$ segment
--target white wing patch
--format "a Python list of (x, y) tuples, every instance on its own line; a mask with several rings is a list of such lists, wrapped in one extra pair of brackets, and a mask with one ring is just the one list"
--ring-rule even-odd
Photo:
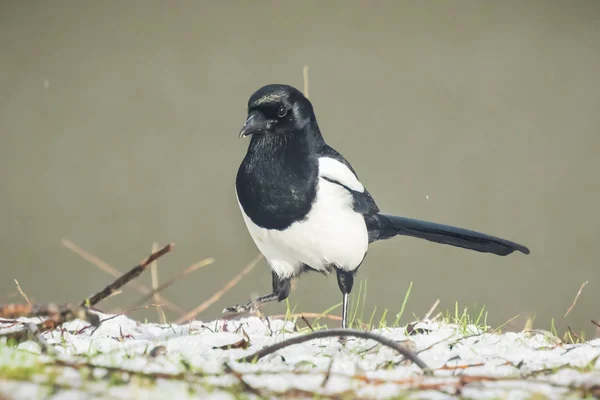
[(329, 157), (321, 157), (319, 160), (319, 177), (327, 178), (340, 183), (345, 186), (357, 192), (364, 192), (364, 187), (351, 170), (341, 162)]

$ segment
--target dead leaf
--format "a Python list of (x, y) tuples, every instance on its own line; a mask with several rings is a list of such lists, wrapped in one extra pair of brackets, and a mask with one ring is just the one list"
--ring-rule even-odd
[(415, 327), (417, 323), (412, 323), (407, 326), (406, 330), (408, 335), (413, 336), (413, 335), (422, 334), (428, 334), (432, 332), (432, 330), (423, 328), (415, 328)]
[(248, 348), (250, 344), (249, 339), (248, 341), (245, 337), (232, 344), (229, 344), (221, 346), (216, 346), (212, 348), (214, 349), (228, 350), (233, 349), (246, 349)]

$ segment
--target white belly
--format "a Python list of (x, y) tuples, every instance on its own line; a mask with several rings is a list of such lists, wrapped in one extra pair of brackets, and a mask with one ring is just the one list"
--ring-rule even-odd
[(302, 221), (293, 223), (290, 227), (283, 231), (263, 229), (254, 224), (240, 206), (241, 211), (249, 231), (257, 246), (267, 260), (272, 270), (279, 276), (283, 278), (291, 277), (297, 274), (305, 264), (318, 271), (328, 272), (328, 266), (334, 264), (339, 268), (349, 271), (356, 269), (364, 258), (368, 245), (368, 232), (362, 215), (354, 211), (352, 207), (352, 195), (345, 189), (339, 185), (320, 178), (315, 202), (308, 216)]

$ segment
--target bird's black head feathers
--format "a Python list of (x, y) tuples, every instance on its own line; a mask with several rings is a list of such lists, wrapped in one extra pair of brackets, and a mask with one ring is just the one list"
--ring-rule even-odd
[(252, 94), (248, 102), (248, 117), (240, 133), (240, 137), (252, 135), (257, 136), (272, 136), (263, 140), (279, 140), (274, 136), (287, 137), (295, 135), (309, 134), (320, 137), (320, 134), (311, 102), (300, 91), (289, 85), (277, 84), (271, 84), (262, 87)]
[(251, 96), (248, 102), (248, 117), (240, 133), (240, 137), (252, 135), (245, 158), (240, 166), (236, 180), (236, 189), (239, 201), (245, 213), (257, 226), (269, 229), (284, 230), (293, 223), (304, 219), (310, 210), (316, 195), (318, 180), (318, 150), (325, 145), (317, 124), (311, 103), (301, 92), (290, 86), (273, 84), (262, 87)]

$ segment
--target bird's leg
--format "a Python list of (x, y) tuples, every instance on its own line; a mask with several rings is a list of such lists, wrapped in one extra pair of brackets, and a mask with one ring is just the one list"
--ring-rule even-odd
[(223, 309), (223, 313), (233, 313), (238, 314), (253, 311), (261, 304), (276, 301), (283, 301), (288, 297), (291, 289), (291, 278), (281, 278), (274, 272), (272, 272), (272, 282), (273, 292), (269, 294), (261, 296), (254, 300), (250, 300), (245, 304), (240, 304)]
[(342, 314), (342, 329), (345, 329), (347, 327), (348, 311), (348, 298), (353, 286), (354, 280), (354, 271), (345, 271), (336, 267), (338, 284), (341, 291), (343, 295)]

